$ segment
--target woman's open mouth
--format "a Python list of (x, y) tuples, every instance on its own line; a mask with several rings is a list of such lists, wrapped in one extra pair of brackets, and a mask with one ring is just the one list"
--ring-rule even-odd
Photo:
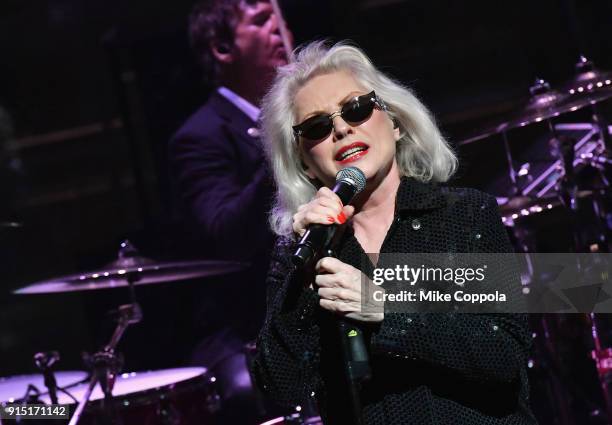
[(335, 156), (334, 159), (342, 164), (344, 164), (355, 161), (359, 159), (368, 153), (369, 146), (362, 142), (355, 142), (340, 149)]

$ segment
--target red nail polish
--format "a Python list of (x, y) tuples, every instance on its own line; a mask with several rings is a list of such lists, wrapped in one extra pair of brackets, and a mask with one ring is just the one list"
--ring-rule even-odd
[(341, 212), (338, 216), (337, 218), (340, 223), (340, 224), (344, 224), (346, 221), (346, 217), (344, 213), (345, 212)]
[(334, 223), (335, 221), (333, 217), (329, 216), (328, 217), (328, 222), (330, 223)]

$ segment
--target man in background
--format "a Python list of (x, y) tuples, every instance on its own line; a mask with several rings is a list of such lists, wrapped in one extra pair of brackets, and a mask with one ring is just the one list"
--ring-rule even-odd
[[(199, 321), (204, 328), (205, 337), (193, 354), (191, 362), (213, 368), (217, 367), (234, 369), (244, 362), (244, 343), (254, 338), (263, 320), (265, 307), (265, 281), (273, 239), (268, 223), (267, 215), (271, 207), (273, 189), (259, 138), (258, 122), (260, 102), (275, 74), (276, 68), (287, 63), (287, 52), (283, 46), (278, 19), (269, 1), (225, 0), (203, 0), (196, 4), (189, 19), (189, 30), (192, 47), (204, 71), (205, 80), (215, 87), (205, 104), (190, 117), (176, 133), (169, 144), (169, 159), (170, 171), (182, 221), (190, 242), (199, 257), (246, 261), (252, 265), (247, 272), (224, 277), (213, 284), (203, 282)], [(225, 373), (216, 369), (217, 378)], [(236, 375), (237, 371), (225, 372)]]
[(257, 124), (259, 116), (259, 104), (274, 76), (276, 68), (287, 63), (287, 53), (284, 49), (278, 25), (278, 20), (269, 1), (221, 0), (204, 0), (194, 7), (190, 20), (190, 34), (192, 46), (204, 70), (205, 78), (216, 86), (207, 102), (187, 120), (170, 142), (170, 164), (182, 213), (188, 222), (202, 253), (208, 256), (252, 261), (269, 247), (272, 239), (267, 224), (267, 215), (270, 205), (272, 189), (259, 139)]

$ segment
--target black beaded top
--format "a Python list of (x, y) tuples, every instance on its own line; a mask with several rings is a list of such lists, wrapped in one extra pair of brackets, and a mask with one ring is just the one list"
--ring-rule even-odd
[[(431, 313), (427, 314), (386, 313), (383, 321), (376, 325), (365, 325), (373, 378), (364, 384), (360, 393), (365, 423), (385, 425), (406, 424), (424, 425), (463, 424), (536, 424), (528, 405), (528, 387), (526, 363), (531, 340), (525, 315)], [(251, 370), (259, 387), (279, 402), (288, 405), (302, 405), (309, 399), (316, 399), (325, 424), (350, 424), (349, 406), (337, 331), (333, 323), (336, 317), (318, 306), (318, 294), (307, 287), (314, 280), (312, 270), (295, 270), (289, 260), (295, 246), (292, 240), (280, 237), (274, 249), (267, 287), (267, 315), (257, 343), (258, 350)], [(473, 189), (455, 188), (403, 178), (397, 194), (395, 219), (381, 248), (382, 253), (425, 252), (429, 253), (472, 252), (501, 253), (513, 252), (493, 197)], [(340, 260), (360, 269), (365, 254), (348, 225), (341, 238), (337, 252)]]

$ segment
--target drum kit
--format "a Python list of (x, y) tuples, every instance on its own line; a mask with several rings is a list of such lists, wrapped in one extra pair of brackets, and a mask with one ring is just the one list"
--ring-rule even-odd
[[(503, 223), (507, 226), (518, 252), (609, 252), (608, 235), (610, 228), (610, 179), (612, 175), (612, 138), (604, 107), (604, 102), (612, 97), (612, 72), (600, 71), (593, 63), (582, 55), (576, 65), (576, 76), (557, 89), (553, 89), (545, 80), (538, 79), (530, 89), (530, 96), (522, 105), (462, 140), (459, 145), (470, 144), (496, 136), (501, 136), (510, 184), (508, 190), (498, 198)], [(540, 123), (545, 124), (548, 130), (548, 146), (543, 149), (541, 145), (531, 150), (534, 159), (516, 168), (510, 141), (511, 131)], [(556, 124), (555, 120), (565, 114), (590, 110), (593, 122), (572, 124)], [(558, 231), (567, 228), (569, 234), (561, 235)], [(556, 226), (552, 232), (546, 232), (552, 225)]]
[[(530, 90), (530, 96), (521, 106), (463, 139), (459, 144), (466, 145), (494, 138), (501, 138), (507, 169), (507, 191), (497, 198), (500, 214), (517, 252), (522, 253), (530, 264), (534, 263), (533, 253), (577, 252), (610, 252), (610, 232), (612, 228), (612, 201), (610, 180), (612, 176), (612, 142), (606, 101), (612, 98), (612, 72), (598, 70), (591, 61), (582, 56), (576, 65), (576, 76), (555, 90), (544, 80), (538, 78)], [(612, 326), (605, 314), (576, 315), (543, 314), (529, 316), (534, 338), (534, 354), (529, 361), (532, 385), (532, 405), (538, 417), (546, 417), (548, 422), (560, 425), (612, 423), (612, 348), (606, 348)], [(527, 152), (533, 159), (517, 167), (511, 141), (512, 131), (529, 126), (534, 127), (540, 123), (546, 128), (547, 134), (544, 140), (533, 140)], [(556, 123), (560, 118), (576, 111), (584, 117), (587, 111), (592, 118), (589, 122), (573, 123)], [(540, 278), (536, 266), (522, 283), (536, 286)]]
[[(123, 241), (116, 260), (97, 270), (34, 283), (13, 292), (19, 295), (66, 293), (77, 291), (94, 291), (113, 288), (128, 288), (131, 302), (116, 308), (116, 326), (108, 343), (99, 351), (84, 358), (88, 371), (55, 371), (54, 367), (60, 357), (58, 352), (40, 352), (33, 357), (40, 374), (12, 376), (0, 379), (0, 406), (35, 404), (67, 406), (70, 414), (69, 425), (175, 425), (224, 424), (217, 414), (224, 409), (223, 390), (212, 370), (202, 367), (186, 367), (138, 372), (122, 372), (123, 356), (115, 350), (127, 328), (143, 320), (143, 312), (137, 300), (136, 289), (140, 286), (198, 278), (204, 278), (238, 272), (248, 267), (247, 263), (208, 260), (169, 262), (160, 262), (141, 256), (129, 241)], [(305, 415), (297, 405), (294, 411), (263, 423), (318, 424), (316, 417)], [(27, 423), (36, 424), (65, 423), (69, 419), (28, 419)], [(260, 418), (246, 418), (240, 424), (258, 424), (273, 414), (263, 411)], [(249, 354), (254, 351), (253, 343), (244, 348)], [(27, 418), (16, 417), (17, 423)], [(4, 423), (0, 416), (0, 425)]]

